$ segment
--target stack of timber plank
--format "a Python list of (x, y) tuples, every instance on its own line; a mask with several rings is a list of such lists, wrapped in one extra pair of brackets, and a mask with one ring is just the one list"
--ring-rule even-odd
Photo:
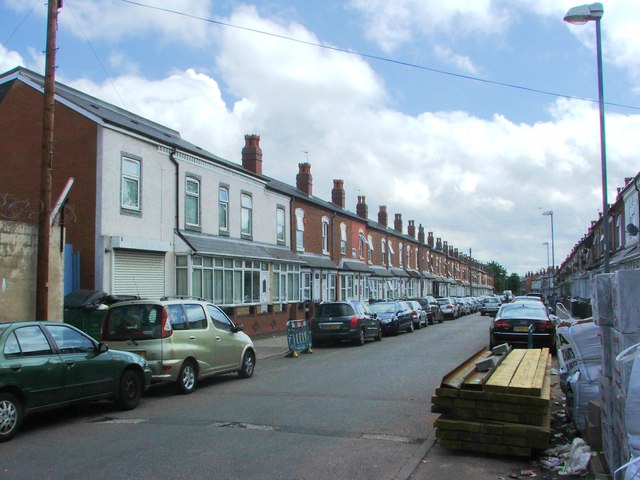
[(536, 451), (548, 448), (550, 437), (550, 379), (551, 357), (549, 349), (512, 350), (495, 362), (496, 367), (486, 372), (477, 372), (475, 366), (493, 355), (488, 349), (478, 352), (444, 377), (432, 400), (431, 412), (441, 414), (435, 423), (436, 435), (441, 446), (446, 448), (523, 457), (532, 457)]

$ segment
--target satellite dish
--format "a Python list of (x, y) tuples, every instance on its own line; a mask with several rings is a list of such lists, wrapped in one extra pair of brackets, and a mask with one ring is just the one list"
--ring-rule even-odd
[(636, 236), (637, 235), (639, 231), (638, 227), (631, 223), (626, 226), (626, 230), (628, 234), (632, 236)]

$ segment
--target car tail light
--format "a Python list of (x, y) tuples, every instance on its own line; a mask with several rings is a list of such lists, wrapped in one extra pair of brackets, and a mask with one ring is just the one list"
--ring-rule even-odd
[(411, 314), (413, 317), (417, 317), (418, 315), (417, 310), (416, 312), (415, 310), (411, 312)]
[(494, 323), (494, 329), (507, 330), (510, 328), (510, 324), (508, 320), (496, 320)]
[(169, 321), (168, 313), (166, 307), (163, 306), (161, 316), (161, 338), (167, 338), (172, 335), (173, 331), (171, 324)]
[(546, 320), (548, 321), (539, 322), (537, 325), (537, 330), (548, 331), (553, 331), (555, 327), (553, 323), (553, 322)]
[(358, 321), (359, 320), (357, 316), (353, 316), (350, 321), (350, 328), (353, 329), (357, 327)]

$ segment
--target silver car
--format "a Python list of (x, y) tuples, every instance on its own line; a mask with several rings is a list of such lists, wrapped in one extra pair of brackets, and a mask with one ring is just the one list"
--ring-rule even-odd
[(145, 357), (152, 372), (152, 382), (174, 382), (181, 393), (192, 393), (198, 380), (205, 377), (232, 372), (236, 372), (243, 378), (252, 377), (256, 362), (256, 355), (253, 342), (243, 331), (242, 325), (235, 325), (223, 311), (213, 304), (200, 300), (166, 297), (158, 301), (150, 300), (134, 300), (112, 304), (102, 324), (101, 340), (114, 348), (137, 353)]

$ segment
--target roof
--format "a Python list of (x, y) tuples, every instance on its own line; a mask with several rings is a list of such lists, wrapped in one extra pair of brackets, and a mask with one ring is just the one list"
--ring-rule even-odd
[(342, 260), (340, 265), (341, 269), (346, 270), (357, 272), (368, 273), (373, 273), (371, 268), (363, 262), (358, 261), (346, 260)]
[(373, 275), (375, 276), (384, 277), (392, 277), (394, 276), (387, 268), (378, 266), (370, 266)]
[(280, 262), (293, 263), (304, 263), (297, 255), (287, 248), (274, 246), (250, 241), (204, 234), (179, 229), (178, 233), (183, 239), (195, 252), (215, 256)]
[(299, 254), (299, 258), (309, 267), (316, 268), (337, 270), (338, 266), (332, 261), (330, 257), (326, 256), (310, 254)]

